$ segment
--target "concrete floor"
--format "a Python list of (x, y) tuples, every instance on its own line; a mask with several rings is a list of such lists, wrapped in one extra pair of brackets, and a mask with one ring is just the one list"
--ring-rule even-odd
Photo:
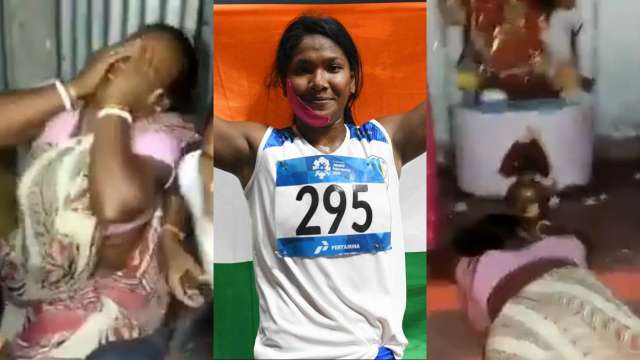
[[(587, 239), (592, 245), (590, 260), (591, 266), (605, 283), (638, 314), (640, 314), (640, 287), (629, 285), (640, 284), (640, 179), (635, 179), (635, 174), (640, 171), (640, 160), (595, 160), (593, 182), (587, 187), (566, 190), (560, 197), (560, 204), (550, 212), (552, 221), (566, 226)], [(428, 359), (438, 360), (481, 359), (483, 339), (471, 330), (458, 306), (456, 289), (452, 281), (453, 263), (451, 254), (445, 247), (428, 252), (428, 278), (427, 295), (428, 319), (427, 323), (428, 341)], [(457, 190), (455, 175), (450, 168), (444, 167), (439, 170), (441, 229), (440, 243), (444, 245), (456, 229), (486, 213), (499, 211), (505, 206), (502, 201), (473, 198)], [(606, 199), (598, 204), (589, 206), (583, 204), (586, 197), (606, 195)], [(469, 208), (466, 212), (453, 212), (454, 205), (463, 200)]]

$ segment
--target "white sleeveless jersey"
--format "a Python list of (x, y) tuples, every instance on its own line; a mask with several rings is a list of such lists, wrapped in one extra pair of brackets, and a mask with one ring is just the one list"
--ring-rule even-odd
[(260, 325), (253, 353), (257, 359), (374, 359), (381, 345), (390, 348), (397, 358), (401, 358), (407, 343), (402, 327), (406, 300), (405, 261), (399, 201), (399, 182), (390, 139), (382, 125), (373, 120), (360, 127), (348, 124), (344, 142), (335, 152), (328, 154), (321, 153), (291, 129), (267, 129), (259, 147), (254, 173), (245, 190), (253, 222), (254, 234), (253, 253), (260, 312)]

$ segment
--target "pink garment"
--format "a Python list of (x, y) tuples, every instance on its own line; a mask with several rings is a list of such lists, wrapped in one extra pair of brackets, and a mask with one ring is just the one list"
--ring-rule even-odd
[(476, 330), (483, 332), (490, 326), (490, 320), (487, 303), (491, 293), (500, 280), (520, 267), (542, 259), (567, 259), (573, 261), (581, 267), (587, 267), (586, 260), (586, 251), (584, 246), (578, 239), (571, 235), (565, 236), (551, 236), (518, 250), (491, 250), (479, 257), (471, 258), (462, 258), (456, 267), (456, 278), (462, 299), (462, 303), (472, 324)]
[[(169, 291), (160, 267), (158, 245), (163, 213), (157, 206), (133, 221), (110, 227), (107, 231), (113, 235), (148, 223), (148, 228), (138, 246), (128, 258), (124, 268), (114, 273), (102, 274), (89, 274), (94, 262), (95, 252), (87, 251), (96, 244), (96, 233), (89, 238), (58, 237), (54, 230), (41, 230), (45, 235), (27, 244), (21, 232), (16, 232), (7, 239), (0, 239), (0, 278), (11, 307), (7, 309), (12, 318), (22, 318), (23, 325), (12, 340), (13, 355), (18, 359), (50, 359), (53, 353), (62, 358), (81, 358), (75, 352), (89, 351), (93, 343), (132, 338), (149, 333), (161, 324), (168, 300)], [(134, 122), (132, 133), (133, 148), (136, 154), (153, 157), (172, 166), (176, 165), (182, 153), (182, 145), (196, 139), (194, 131), (175, 114), (158, 115), (149, 121)], [(38, 162), (39, 156), (58, 147), (63, 147), (79, 130), (79, 112), (64, 112), (52, 118), (32, 147), (30, 157), (35, 160), (30, 169), (51, 168)], [(21, 222), (22, 228), (46, 225), (47, 212), (41, 210), (57, 201), (56, 192), (35, 197), (20, 197), (25, 212), (32, 221), (28, 224)], [(81, 213), (89, 211), (88, 192), (83, 182), (78, 197), (72, 196), (68, 213)], [(25, 251), (42, 256), (41, 264), (26, 266)], [(65, 346), (69, 341), (82, 345), (80, 349)], [(91, 331), (77, 331), (88, 323)], [(40, 189), (47, 184), (31, 180)], [(67, 290), (60, 292), (61, 285), (68, 285)], [(114, 311), (118, 316), (112, 318)]]
[[(133, 152), (139, 155), (152, 157), (169, 165), (174, 168), (181, 157), (184, 145), (198, 139), (190, 126), (182, 121), (181, 116), (175, 113), (166, 113), (156, 115), (149, 121), (142, 120), (136, 121), (133, 125), (132, 148)], [(76, 134), (79, 128), (80, 111), (67, 111), (54, 116), (47, 124), (40, 136), (35, 140), (36, 144), (50, 143), (57, 144), (68, 139)]]
[[(164, 113), (155, 115), (151, 120), (140, 120), (133, 123), (132, 150), (136, 155), (152, 157), (169, 165), (174, 170), (165, 188), (169, 186), (175, 177), (175, 168), (183, 153), (184, 146), (188, 143), (195, 141), (199, 138), (195, 133), (192, 126), (184, 122), (178, 113)], [(49, 144), (58, 144), (74, 136), (80, 129), (80, 111), (66, 111), (58, 114), (49, 121), (40, 135), (34, 142), (35, 147)], [(148, 222), (153, 214), (153, 209), (150, 210), (131, 222), (120, 224), (113, 224), (104, 230), (104, 234), (108, 236), (125, 233)]]
[(286, 87), (287, 98), (291, 107), (292, 107), (294, 114), (301, 120), (308, 125), (314, 127), (324, 127), (329, 125), (331, 121), (330, 117), (323, 116), (317, 113), (303, 102), (300, 97), (296, 95), (290, 80), (287, 80), (287, 89)]

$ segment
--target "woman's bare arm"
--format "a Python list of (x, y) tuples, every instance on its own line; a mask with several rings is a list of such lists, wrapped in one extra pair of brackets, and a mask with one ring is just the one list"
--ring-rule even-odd
[(32, 139), (41, 131), (48, 119), (65, 109), (62, 99), (54, 85), (25, 90), (13, 91), (6, 93), (0, 94), (0, 113), (2, 117), (0, 121), (0, 146), (15, 146)]
[(385, 128), (391, 138), (396, 156), (396, 160), (400, 161), (399, 166), (402, 166), (420, 155), (426, 151), (426, 108), (427, 104), (426, 101), (421, 103), (410, 111), (403, 113), (384, 117), (378, 120)]
[[(65, 110), (65, 106), (56, 86), (52, 85), (22, 90), (12, 91), (0, 94), (0, 146), (14, 146), (30, 140), (36, 137), (50, 118), (54, 115)], [(97, 85), (103, 78), (113, 63), (131, 56), (131, 50), (127, 48), (110, 47), (101, 50), (94, 54), (85, 67), (66, 87), (68, 91), (80, 100), (92, 93)]]
[[(187, 215), (187, 207), (184, 200), (173, 185), (172, 188), (167, 192), (163, 198), (163, 223), (167, 224), (176, 229), (183, 232), (185, 228)], [(171, 233), (168, 231), (163, 231), (160, 240), (165, 261), (169, 261), (172, 254), (176, 251), (184, 251), (181, 240), (176, 237), (177, 234)]]
[[(99, 222), (105, 224), (131, 221), (153, 206), (160, 191), (171, 175), (171, 167), (150, 157), (140, 156), (133, 153), (131, 137), (131, 125), (122, 117), (115, 115), (108, 115), (101, 118), (86, 119), (95, 134), (91, 150), (89, 181), (92, 209)], [(92, 98), (92, 105), (99, 109), (105, 107), (114, 107), (128, 110), (134, 114), (140, 113), (148, 100), (147, 96), (154, 91), (152, 81), (154, 70), (150, 50), (139, 41), (129, 48), (131, 57), (128, 63), (118, 74), (118, 78), (112, 78), (101, 87)]]
[(242, 185), (245, 186), (252, 175), (260, 142), (267, 128), (265, 125), (252, 122), (233, 122), (227, 121), (218, 117), (214, 113), (213, 135), (213, 145), (214, 163), (215, 167), (231, 173), (238, 177)]
[(171, 172), (170, 167), (148, 157), (144, 157), (134, 154), (131, 147), (130, 126), (125, 120), (115, 116), (107, 116), (96, 121), (94, 142), (91, 151), (91, 156), (89, 176), (91, 203), (94, 213), (100, 222), (104, 224), (117, 223), (132, 221), (153, 205), (157, 194), (161, 189), (162, 184), (169, 179)]

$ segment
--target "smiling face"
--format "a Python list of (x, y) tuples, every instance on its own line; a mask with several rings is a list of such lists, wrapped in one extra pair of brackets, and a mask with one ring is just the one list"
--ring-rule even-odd
[(354, 94), (356, 89), (354, 76), (344, 53), (332, 40), (320, 35), (307, 35), (293, 53), (293, 57), (288, 67), (287, 78), (291, 83), (296, 95), (310, 108), (315, 112), (331, 119), (330, 125), (343, 120), (345, 110), (350, 98)]

